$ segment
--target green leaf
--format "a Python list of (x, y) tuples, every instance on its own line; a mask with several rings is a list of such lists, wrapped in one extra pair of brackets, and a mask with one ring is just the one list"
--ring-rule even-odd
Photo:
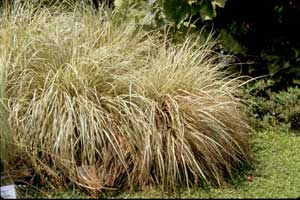
[(220, 34), (219, 36), (223, 47), (225, 51), (234, 53), (235, 54), (239, 54), (246, 55), (246, 48), (242, 47), (239, 43), (230, 32), (226, 31), (226, 29), (222, 29), (220, 30)]
[(221, 8), (224, 8), (225, 4), (225, 0), (212, 0), (211, 5), (212, 5), (213, 15), (215, 18), (217, 15), (216, 8), (217, 6)]
[(202, 19), (202, 20), (206, 21), (207, 20), (212, 20), (214, 16), (214, 13), (212, 5), (209, 3), (207, 2), (203, 4), (200, 9), (200, 15)]
[(179, 24), (183, 20), (186, 18), (190, 11), (189, 6), (185, 1), (171, 0), (166, 0), (164, 1), (163, 2), (163, 9), (164, 13), (166, 16), (167, 20), (171, 21), (171, 22), (175, 23), (175, 25)]
[(224, 8), (225, 6), (226, 0), (212, 0), (212, 4), (213, 6), (217, 6), (221, 8)]
[(273, 76), (278, 72), (279, 72), (280, 67), (279, 66), (277, 63), (271, 63), (267, 65), (269, 72), (270, 75)]

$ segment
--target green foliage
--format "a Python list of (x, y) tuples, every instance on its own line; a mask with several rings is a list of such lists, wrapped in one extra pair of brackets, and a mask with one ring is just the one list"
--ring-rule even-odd
[[(252, 76), (269, 75), (270, 79), (274, 81), (274, 86), (276, 90), (285, 89), (289, 86), (293, 86), (300, 85), (300, 55), (299, 30), (295, 27), (299, 27), (300, 5), (296, 0), (248, 0), (244, 1), (236, 0), (228, 0), (225, 7), (221, 10), (220, 14), (213, 22), (213, 26), (216, 32), (221, 33), (220, 37), (224, 50), (232, 52), (244, 63), (254, 63), (250, 65), (243, 65), (243, 73)], [(255, 10), (255, 16), (253, 13)]]
[(253, 126), (257, 128), (261, 128), (270, 129), (274, 128), (276, 129), (280, 127), (285, 130), (289, 129), (296, 130), (300, 130), (299, 127), (300, 122), (299, 118), (300, 110), (300, 88), (296, 87), (288, 87), (287, 91), (283, 91), (275, 92), (271, 89), (275, 82), (276, 81), (268, 80), (260, 80), (253, 84), (248, 85), (245, 90), (245, 97), (248, 101), (249, 105), (246, 111)]
[(198, 14), (200, 14), (200, 18), (202, 21), (211, 20), (215, 17), (217, 16), (217, 10), (216, 12), (217, 7), (224, 7), (226, 1), (222, 0), (189, 0), (185, 1), (177, 0), (169, 0), (167, 1), (159, 1), (159, 5), (163, 8), (163, 12), (168, 20), (169, 20), (175, 25), (178, 27), (182, 24), (188, 19)]
[(115, 21), (119, 19), (119, 23), (121, 24), (125, 22), (125, 21), (131, 23), (147, 27), (156, 28), (164, 26), (161, 24), (163, 21), (160, 14), (160, 9), (156, 1), (150, 1), (142, 0), (137, 2), (133, 0), (115, 0), (114, 5), (116, 9), (116, 13), (117, 17), (115, 17)]
[(176, 30), (181, 28), (181, 26), (189, 26), (191, 22), (191, 18), (198, 15), (198, 18), (202, 21), (212, 20), (213, 18), (217, 16), (217, 9), (225, 7), (225, 0), (143, 0), (139, 1), (129, 0), (115, 0), (115, 4), (116, 8), (128, 17), (135, 20), (136, 23), (143, 25), (152, 25), (152, 27), (159, 28), (166, 26), (171, 26)]

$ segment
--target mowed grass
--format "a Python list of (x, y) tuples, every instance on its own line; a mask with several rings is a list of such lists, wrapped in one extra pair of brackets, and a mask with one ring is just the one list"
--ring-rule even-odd
[[(299, 146), (300, 142), (300, 136), (294, 133), (279, 133), (266, 131), (262, 132), (254, 133), (251, 142), (255, 157), (256, 162), (256, 168), (253, 170), (245, 172), (245, 174), (241, 176), (239, 181), (232, 185), (228, 185), (218, 189), (209, 188), (205, 189), (194, 188), (189, 191), (187, 189), (183, 189), (175, 193), (167, 194), (155, 189), (149, 190), (146, 192), (139, 192), (129, 193), (125, 191), (122, 193), (99, 196), (103, 198), (295, 198), (300, 197), (300, 150)], [(62, 190), (57, 191), (48, 190), (36, 195), (33, 197), (64, 198), (81, 198), (88, 197), (74, 189), (68, 192)], [(253, 181), (247, 180), (248, 175), (253, 175)], [(28, 193), (26, 197), (32, 197)]]

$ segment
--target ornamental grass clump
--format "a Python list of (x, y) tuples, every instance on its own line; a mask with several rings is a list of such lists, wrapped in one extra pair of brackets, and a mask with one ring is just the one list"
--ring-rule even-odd
[(198, 39), (187, 38), (183, 44), (174, 44), (158, 32), (145, 32), (130, 24), (113, 24), (114, 15), (103, 8), (96, 12), (85, 6), (77, 5), (70, 12), (58, 7), (51, 9), (44, 8), (36, 9), (31, 4), (26, 7), (14, 7), (2, 11), (0, 35), (1, 49), (2, 66), (7, 69), (5, 89), (8, 98), (7, 105), (13, 140), (23, 160), (39, 174), (41, 178), (59, 185), (66, 185), (71, 182), (88, 189), (98, 191), (114, 188), (143, 188), (149, 185), (158, 185), (171, 190), (181, 185), (205, 184), (220, 185), (226, 180), (232, 178), (240, 165), (251, 161), (248, 140), (249, 128), (240, 109), (239, 91), (240, 81), (227, 75), (225, 68), (232, 64), (232, 57), (220, 55), (214, 51), (215, 43), (208, 38), (204, 43)]

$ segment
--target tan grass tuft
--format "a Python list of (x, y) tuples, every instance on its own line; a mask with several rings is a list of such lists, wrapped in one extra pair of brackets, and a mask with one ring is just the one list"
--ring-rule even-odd
[(71, 13), (58, 8), (51, 10), (43, 8), (37, 10), (30, 8), (14, 7), (2, 13), (0, 35), (1, 49), (1, 67), (8, 69), (5, 89), (8, 99), (9, 121), (14, 130), (12, 134), (19, 151), (28, 155), (24, 158), (42, 175), (62, 184), (72, 181), (80, 186), (93, 190), (101, 190), (125, 187), (132, 188), (142, 188), (148, 185), (160, 185), (173, 190), (176, 186), (209, 183), (220, 186), (227, 177), (232, 178), (239, 165), (250, 160), (250, 155), (247, 135), (249, 128), (240, 109), (241, 104), (238, 98), (240, 81), (227, 76), (224, 68), (231, 64), (232, 58), (214, 52), (215, 43), (208, 39), (203, 45), (197, 40), (187, 39), (182, 45), (175, 45), (164, 39), (156, 32), (146, 33), (129, 24), (115, 26), (110, 15), (103, 9), (96, 13), (85, 7), (75, 7)]

